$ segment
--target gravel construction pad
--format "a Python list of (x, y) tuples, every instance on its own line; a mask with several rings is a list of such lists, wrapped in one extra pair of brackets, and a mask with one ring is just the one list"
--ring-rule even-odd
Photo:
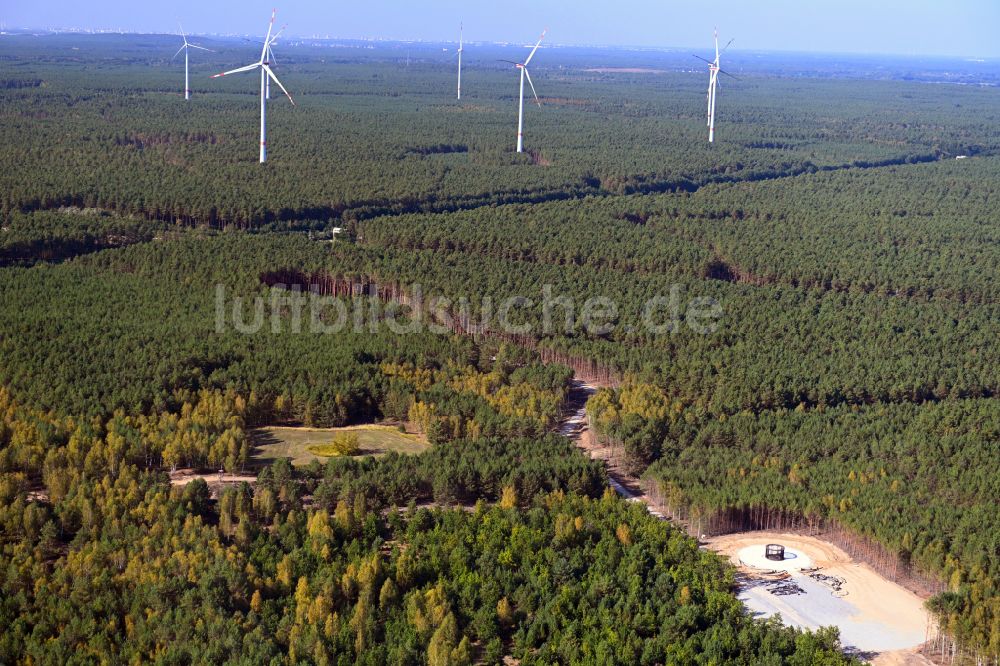
[[(868, 618), (846, 597), (835, 596), (835, 591), (830, 585), (803, 574), (795, 574), (786, 580), (777, 582), (754, 581), (739, 592), (739, 598), (757, 617), (768, 617), (779, 613), (785, 624), (807, 629), (814, 629), (835, 624), (839, 629), (843, 646), (865, 652), (877, 652), (902, 649), (921, 643), (924, 639), (924, 626), (905, 629), (890, 626), (877, 620)], [(796, 586), (800, 592), (794, 592)]]

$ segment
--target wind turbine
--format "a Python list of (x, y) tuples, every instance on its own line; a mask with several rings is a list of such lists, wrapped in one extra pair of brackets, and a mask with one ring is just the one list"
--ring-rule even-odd
[(207, 51), (212, 51), (204, 47), (189, 43), (181, 25), (179, 23), (179, 26), (183, 41), (183, 45), (179, 49), (172, 58), (173, 61), (183, 50), (185, 57), (184, 61), (185, 67), (185, 85), (184, 90), (185, 100), (190, 100), (189, 71), (189, 60), (188, 53), (190, 48), (194, 48)]
[(709, 68), (710, 76), (707, 99), (707, 125), (709, 129), (709, 143), (714, 142), (715, 111), (716, 99), (716, 95), (718, 84), (718, 74), (721, 73), (734, 79), (738, 78), (720, 69), (720, 56), (734, 41), (732, 38), (720, 52), (718, 41), (718, 33), (716, 28), (714, 35), (715, 41), (715, 58), (713, 62), (696, 55), (693, 56), (709, 64)]
[(462, 62), (462, 54), (464, 50), (464, 46), (463, 42), (464, 38), (464, 26), (460, 23), (460, 44), (457, 52), (458, 62), (458, 72), (457, 95), (457, 99), (461, 101), (461, 84)]
[[(287, 26), (283, 26), (267, 43), (266, 49), (267, 63), (277, 65), (277, 60), (273, 53), (272, 46)], [(265, 97), (268, 101), (271, 99), (270, 90), (270, 78), (267, 78), (265, 85)]]
[(266, 137), (266, 98), (268, 83), (271, 78), (278, 85), (294, 107), (295, 103), (291, 96), (275, 75), (269, 66), (268, 54), (270, 49), (270, 45), (277, 36), (272, 37), (273, 26), (277, 10), (273, 10), (266, 37), (262, 49), (259, 61), (249, 65), (215, 75), (211, 78), (217, 78), (236, 73), (255, 70), (259, 69), (261, 78), (260, 87), (260, 163), (265, 163), (267, 154)]
[[(272, 46), (277, 40), (287, 26), (283, 26), (279, 31), (272, 36), (267, 46), (267, 62), (276, 66), (278, 64), (277, 59), (273, 52)], [(271, 99), (270, 88), (270, 79), (267, 79), (265, 86), (265, 97), (268, 101)], [(244, 41), (251, 42), (251, 40), (244, 38)]]
[(524, 85), (526, 77), (537, 104), (540, 108), (541, 105), (532, 83), (527, 67), (539, 47), (547, 32), (546, 28), (527, 58), (523, 63), (518, 63), (513, 61), (501, 60), (501, 62), (506, 62), (512, 64), (515, 68), (520, 70), (520, 88), (517, 143), (517, 153), (523, 153), (523, 120), (524, 98)]

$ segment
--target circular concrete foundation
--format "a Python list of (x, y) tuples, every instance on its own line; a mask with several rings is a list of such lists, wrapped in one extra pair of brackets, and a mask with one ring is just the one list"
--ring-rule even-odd
[(780, 561), (769, 559), (765, 556), (767, 544), (763, 543), (746, 547), (740, 550), (737, 555), (740, 563), (746, 566), (765, 571), (777, 571), (794, 572), (804, 569), (809, 569), (813, 567), (813, 561), (802, 552), (793, 548), (785, 547), (784, 552), (784, 559)]

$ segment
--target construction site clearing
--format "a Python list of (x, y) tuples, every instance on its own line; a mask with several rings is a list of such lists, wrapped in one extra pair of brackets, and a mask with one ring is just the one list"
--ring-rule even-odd
[(738, 569), (738, 597), (755, 617), (779, 616), (784, 624), (812, 630), (827, 626), (837, 626), (844, 649), (880, 664), (930, 664), (918, 650), (930, 637), (931, 620), (920, 597), (895, 583), (888, 581), (864, 564), (853, 560), (841, 549), (829, 543), (807, 536), (769, 532), (749, 532), (704, 539), (706, 547), (728, 557)]

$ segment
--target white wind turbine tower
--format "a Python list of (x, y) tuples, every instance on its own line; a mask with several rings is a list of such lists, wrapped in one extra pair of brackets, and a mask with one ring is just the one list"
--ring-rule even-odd
[(272, 79), (278, 85), (294, 106), (294, 101), (291, 96), (275, 75), (269, 66), (268, 54), (271, 44), (277, 35), (272, 38), (272, 34), (276, 11), (274, 9), (268, 28), (259, 61), (249, 65), (215, 75), (211, 78), (218, 78), (231, 74), (259, 69), (261, 77), (260, 88), (260, 163), (265, 163), (267, 154), (266, 137), (266, 99), (268, 81)]
[(517, 63), (513, 61), (501, 60), (501, 62), (507, 62), (513, 65), (520, 70), (520, 89), (518, 123), (517, 144), (517, 153), (523, 153), (523, 121), (524, 99), (524, 85), (526, 77), (537, 104), (540, 108), (541, 105), (532, 83), (527, 67), (539, 47), (547, 32), (546, 28), (527, 58), (523, 63)]
[(707, 99), (707, 125), (709, 129), (709, 143), (714, 142), (714, 137), (716, 94), (718, 86), (718, 75), (721, 73), (734, 79), (738, 78), (721, 69), (720, 64), (720, 56), (734, 41), (732, 38), (720, 52), (718, 41), (718, 33), (716, 28), (714, 35), (715, 37), (715, 58), (713, 62), (696, 55), (693, 56), (709, 64), (709, 68), (710, 76)]
[(185, 76), (185, 81), (184, 92), (185, 100), (190, 100), (189, 70), (189, 57), (188, 53), (190, 48), (194, 48), (207, 51), (212, 51), (204, 47), (189, 43), (181, 25), (179, 24), (180, 31), (182, 36), (183, 44), (173, 57), (172, 60), (176, 58), (182, 51), (184, 52)]
[(457, 95), (457, 99), (461, 101), (461, 84), (462, 62), (462, 54), (464, 50), (464, 26), (460, 23), (460, 44), (457, 52), (458, 62), (458, 72)]

